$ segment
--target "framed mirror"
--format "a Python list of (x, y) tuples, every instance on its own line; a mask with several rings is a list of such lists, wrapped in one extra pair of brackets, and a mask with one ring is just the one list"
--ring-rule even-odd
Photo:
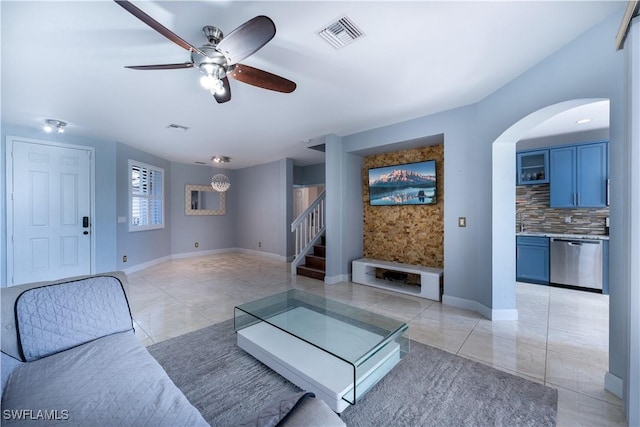
[(222, 192), (222, 193), (216, 191), (209, 185), (199, 185), (187, 184), (185, 187), (185, 215), (195, 215), (199, 216), (206, 215), (226, 215), (226, 193)]

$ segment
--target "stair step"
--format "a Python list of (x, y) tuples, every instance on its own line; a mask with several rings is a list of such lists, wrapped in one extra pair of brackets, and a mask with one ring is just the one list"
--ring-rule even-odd
[(314, 245), (314, 251), (313, 255), (321, 257), (326, 257), (326, 246), (324, 245)]
[(326, 258), (320, 256), (314, 255), (306, 255), (305, 258), (305, 265), (308, 267), (315, 268), (320, 270), (325, 271), (326, 267)]
[(297, 267), (297, 274), (302, 276), (309, 277), (315, 279), (324, 281), (325, 277), (325, 271), (304, 265)]

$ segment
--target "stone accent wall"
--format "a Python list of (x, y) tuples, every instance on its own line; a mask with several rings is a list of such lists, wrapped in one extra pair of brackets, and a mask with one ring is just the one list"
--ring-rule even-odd
[[(550, 184), (539, 184), (537, 185), (516, 186), (516, 232), (520, 232), (520, 221), (523, 220), (525, 225), (525, 232), (595, 235), (605, 235), (605, 218), (609, 216), (609, 208), (554, 209), (549, 207), (550, 193)], [(565, 223), (565, 217), (571, 216), (571, 223)]]
[[(435, 268), (443, 268), (444, 258), (444, 148), (443, 144), (370, 156), (364, 159), (363, 166), (364, 240), (364, 256), (368, 258), (412, 264)], [(436, 191), (437, 203), (432, 205), (406, 206), (369, 206), (368, 168), (418, 162), (428, 160), (436, 160), (437, 187)]]

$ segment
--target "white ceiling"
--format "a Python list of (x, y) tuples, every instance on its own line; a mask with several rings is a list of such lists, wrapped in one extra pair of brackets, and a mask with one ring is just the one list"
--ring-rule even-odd
[(528, 132), (522, 139), (530, 139), (539, 138), (562, 134), (582, 132), (597, 129), (604, 129), (610, 127), (610, 101), (606, 100), (587, 104), (567, 110), (545, 121)]
[[(292, 79), (299, 87), (291, 94), (275, 93), (231, 80), (232, 101), (218, 105), (210, 94), (199, 86), (197, 70), (144, 71), (128, 70), (123, 66), (187, 62), (190, 54), (156, 33), (112, 1), (26, 2), (2, 1), (2, 123), (38, 128), (47, 117), (67, 121), (69, 134), (118, 141), (173, 161), (192, 163), (219, 154), (232, 157), (230, 168), (240, 168), (290, 157), (301, 165), (323, 162), (323, 153), (308, 149), (321, 136), (332, 132), (341, 136), (477, 102), (612, 14), (623, 10), (627, 3), (608, 1), (410, 1), (321, 1), (230, 1), (134, 2), (138, 6), (191, 44), (201, 46), (205, 41), (200, 29), (205, 25), (219, 26), (226, 34), (254, 16), (265, 14), (274, 20), (278, 32), (272, 41), (242, 63)], [(365, 32), (365, 37), (338, 51), (316, 35), (325, 25), (346, 14)], [(176, 133), (165, 128), (173, 123), (190, 127), (186, 133)]]

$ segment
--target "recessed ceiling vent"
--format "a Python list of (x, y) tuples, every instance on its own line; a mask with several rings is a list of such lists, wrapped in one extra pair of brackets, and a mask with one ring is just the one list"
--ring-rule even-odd
[(365, 35), (351, 20), (348, 16), (343, 16), (336, 21), (330, 24), (318, 33), (319, 35), (336, 49), (340, 49), (350, 44)]
[(189, 129), (188, 127), (176, 124), (169, 124), (167, 127), (169, 130), (177, 132), (185, 132)]

